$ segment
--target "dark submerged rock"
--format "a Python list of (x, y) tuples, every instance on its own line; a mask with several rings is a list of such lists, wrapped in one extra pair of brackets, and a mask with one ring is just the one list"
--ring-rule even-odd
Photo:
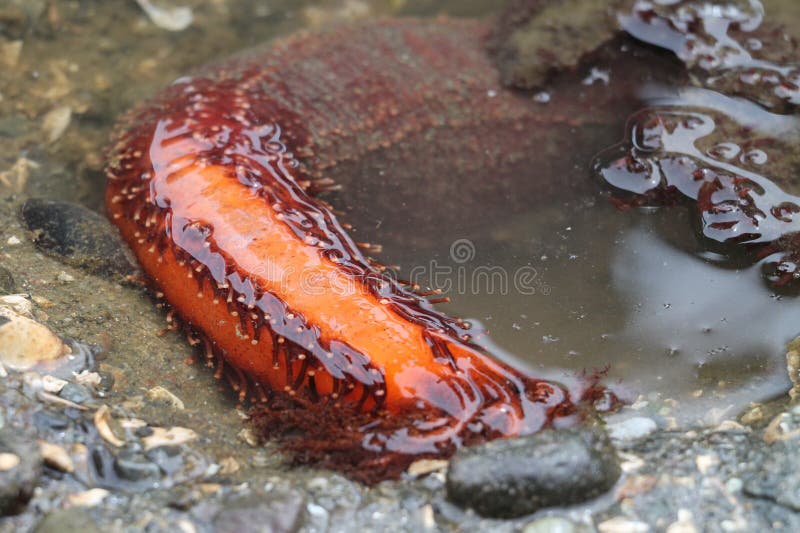
[(575, 68), (585, 56), (610, 40), (618, 31), (615, 9), (629, 0), (512, 0), (503, 15), (499, 18), (489, 42), (489, 47), (504, 85), (519, 89), (541, 89), (554, 73)]
[(0, 516), (19, 513), (31, 497), (34, 489), (42, 473), (42, 460), (35, 442), (18, 435), (16, 430), (8, 428), (0, 432), (0, 454), (12, 454), (19, 459), (18, 464), (6, 470), (0, 470)]
[(106, 392), (110, 391), (113, 387), (115, 382), (115, 378), (113, 373), (106, 371), (101, 370), (97, 372), (100, 376), (100, 382), (96, 388), (102, 392)]
[(598, 428), (582, 428), (567, 430), (549, 430), (524, 438), (497, 441), (459, 451), (451, 462), (446, 481), (448, 499), (464, 507), (470, 507), (484, 516), (510, 518), (526, 515), (546, 507), (576, 504), (598, 496), (613, 486), (621, 472), (616, 452), (604, 431)]
[(135, 269), (126, 254), (126, 248), (115, 231), (104, 217), (82, 206), (70, 203), (33, 198), (26, 201), (22, 208), (22, 217), (27, 227), (36, 234), (35, 243), (41, 250), (59, 257), (69, 264), (96, 274), (127, 276), (134, 273)]

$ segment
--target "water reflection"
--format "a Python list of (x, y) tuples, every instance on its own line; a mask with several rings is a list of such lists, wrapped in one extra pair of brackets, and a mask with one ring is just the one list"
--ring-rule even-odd
[(494, 266), (512, 270), (523, 264), (532, 265), (552, 290), (550, 294), (522, 294), (511, 290), (508, 294), (469, 293), (454, 294), (448, 312), (472, 318), (476, 330), (485, 327), (489, 333), (479, 341), (512, 363), (549, 379), (570, 381), (576, 372), (609, 366), (609, 382), (634, 396), (643, 395), (655, 406), (668, 399), (678, 400), (670, 414), (681, 424), (712, 422), (708, 413), (733, 415), (753, 401), (764, 400), (786, 391), (790, 387), (785, 368), (785, 344), (799, 333), (800, 307), (795, 298), (775, 295), (764, 285), (758, 265), (743, 268), (723, 267), (711, 261), (689, 231), (686, 213), (662, 210), (643, 217), (641, 212), (621, 213), (602, 202), (590, 209), (576, 210), (559, 205), (517, 218), (506, 227), (507, 234), (476, 241), (475, 262), (489, 258)]

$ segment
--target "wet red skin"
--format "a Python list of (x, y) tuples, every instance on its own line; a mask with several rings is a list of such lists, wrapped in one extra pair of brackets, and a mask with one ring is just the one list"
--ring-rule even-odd
[[(210, 362), (229, 375), (242, 394), (286, 407), (289, 399), (291, 424), (316, 435), (315, 448), (346, 450), (350, 464), (361, 464), (363, 458), (445, 456), (464, 443), (533, 433), (548, 425), (572, 423), (576, 418), (576, 403), (597, 392), (592, 383), (577, 384), (574, 390), (524, 374), (490, 357), (474, 344), (467, 325), (434, 309), (430, 302), (388, 276), (380, 265), (365, 256), (319, 193), (332, 187), (323, 169), (383, 146), (374, 123), (393, 130), (393, 143), (431, 127), (438, 109), (449, 127), (473, 130), (484, 122), (509, 128), (510, 138), (536, 120), (529, 101), (501, 90), (496, 80), (480, 78), (492, 70), (481, 48), (481, 27), (453, 22), (446, 31), (419, 22), (389, 22), (360, 28), (362, 37), (381, 53), (352, 70), (343, 31), (312, 39), (300, 37), (281, 42), (265, 55), (245, 56), (179, 80), (158, 97), (124, 119), (108, 160), (107, 212), (131, 247), (148, 277), (186, 328), (192, 344), (203, 344)], [(380, 97), (326, 101), (326, 84), (342, 83), (324, 78), (326, 68), (358, 73), (364, 83), (351, 90)], [(333, 59), (320, 69), (319, 87), (304, 86), (303, 58), (317, 58), (322, 49)], [(266, 409), (259, 415), (269, 427), (271, 415), (286, 418), (286, 411)], [(396, 475), (398, 470), (383, 470), (367, 480)], [(483, 98), (481, 112), (470, 111), (477, 98)], [(313, 447), (308, 441), (293, 450), (306, 453)]]

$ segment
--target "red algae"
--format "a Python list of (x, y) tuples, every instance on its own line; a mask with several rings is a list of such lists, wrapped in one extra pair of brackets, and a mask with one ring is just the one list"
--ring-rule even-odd
[[(215, 365), (241, 395), (264, 403), (252, 413), (256, 424), (295, 453), (295, 461), (333, 467), (369, 483), (398, 475), (411, 460), (423, 456), (446, 456), (465, 443), (532, 433), (544, 427), (575, 422), (581, 402), (594, 400), (602, 391), (591, 378), (571, 391), (559, 384), (529, 377), (492, 358), (476, 345), (468, 325), (436, 310), (414, 287), (398, 282), (364, 252), (376, 252), (376, 246), (356, 242), (321, 194), (338, 188), (325, 170), (438, 126), (470, 132), (476, 141), (487, 137), (481, 129), (491, 125), (510, 139), (508, 152), (531, 149), (532, 140), (519, 134), (538, 120), (529, 100), (501, 91), (497, 81), (484, 79), (493, 70), (481, 50), (483, 28), (469, 23), (398, 21), (343, 28), (320, 36), (288, 38), (266, 53), (242, 56), (178, 80), (157, 98), (127, 116), (111, 151), (108, 169), (107, 203), (109, 215), (134, 251), (145, 272), (187, 332), (191, 344), (203, 345), (210, 366)], [(481, 97), (478, 111), (470, 105)], [(486, 158), (479, 143), (475, 152)]]

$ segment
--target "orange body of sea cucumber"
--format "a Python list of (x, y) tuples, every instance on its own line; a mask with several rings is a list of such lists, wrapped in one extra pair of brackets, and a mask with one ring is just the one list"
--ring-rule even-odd
[[(152, 101), (127, 115), (112, 147), (108, 169), (107, 207), (110, 216), (132, 248), (146, 273), (196, 339), (261, 395), (294, 397), (298, 405), (322, 404), (375, 414), (375, 425), (357, 430), (353, 442), (375, 451), (436, 454), (468, 441), (530, 433), (558, 419), (569, 420), (584, 390), (568, 391), (561, 385), (531, 378), (487, 356), (471, 339), (466, 325), (439, 312), (366, 258), (320, 194), (333, 187), (327, 177), (345, 163), (362, 160), (390, 146), (417, 145), (428, 135), (445, 145), (450, 135), (457, 135), (464, 162), (481, 161), (482, 171), (496, 171), (497, 179), (470, 184), (469, 194), (480, 195), (482, 186), (496, 195), (508, 188), (510, 205), (514, 186), (502, 178), (516, 172), (520, 154), (536, 149), (537, 138), (524, 135), (537, 116), (529, 100), (503, 91), (482, 49), (483, 29), (478, 24), (453, 22), (387, 21), (331, 30), (321, 35), (293, 37), (275, 44), (266, 52), (244, 55), (180, 79)], [(439, 192), (459, 189), (442, 176), (442, 183), (431, 183)], [(411, 182), (409, 188), (428, 186)]]

